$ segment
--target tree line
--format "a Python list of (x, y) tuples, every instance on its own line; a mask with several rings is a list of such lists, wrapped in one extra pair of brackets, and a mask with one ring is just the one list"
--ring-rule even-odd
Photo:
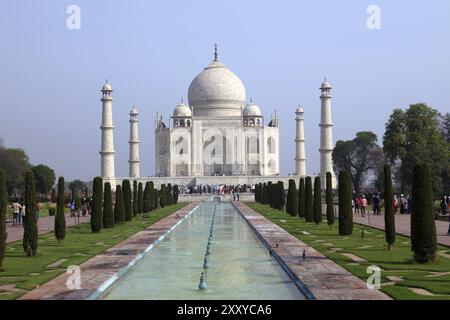
[(384, 164), (388, 163), (392, 167), (393, 188), (400, 193), (406, 193), (412, 190), (412, 179), (414, 166), (422, 161), (429, 165), (433, 193), (434, 197), (440, 197), (450, 190), (450, 113), (442, 114), (425, 104), (412, 104), (405, 110), (399, 108), (394, 110), (386, 124), (381, 146), (377, 145), (378, 139), (377, 135), (369, 131), (358, 132), (354, 139), (346, 141), (341, 140), (337, 141), (333, 153), (333, 158), (335, 173), (344, 170), (349, 172), (355, 192), (359, 194), (363, 188), (365, 181), (371, 178), (374, 182), (373, 187), (378, 190), (382, 190), (384, 183)]

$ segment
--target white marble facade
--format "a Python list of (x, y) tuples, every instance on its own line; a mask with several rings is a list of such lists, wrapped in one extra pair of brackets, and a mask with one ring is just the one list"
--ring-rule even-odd
[(182, 102), (175, 108), (170, 121), (166, 124), (157, 114), (155, 133), (155, 175), (159, 177), (205, 176), (274, 176), (279, 174), (279, 136), (278, 117), (275, 113), (267, 125), (259, 107), (251, 101), (246, 105), (246, 93), (245, 88), (241, 80), (218, 60), (216, 51), (214, 60), (191, 82), (188, 92), (189, 106)]
[[(213, 61), (191, 81), (188, 91), (188, 104), (181, 102), (175, 108), (168, 122), (163, 121), (162, 115), (157, 114), (155, 124), (155, 175), (141, 178), (140, 167), (138, 121), (138, 111), (134, 106), (130, 112), (130, 126), (129, 177), (116, 177), (115, 170), (114, 130), (112, 108), (112, 86), (106, 82), (102, 89), (101, 162), (101, 175), (105, 181), (111, 182), (113, 186), (125, 178), (140, 181), (152, 180), (157, 185), (162, 183), (199, 184), (251, 184), (270, 181), (275, 182), (279, 180), (287, 182), (292, 176), (280, 177), (280, 154), (279, 119), (275, 111), (267, 121), (260, 109), (252, 100), (246, 103), (246, 91), (241, 79), (218, 60), (217, 47)], [(332, 157), (333, 141), (331, 107), (331, 86), (325, 79), (320, 88), (321, 94), (320, 151), (320, 174), (323, 189), (325, 185), (325, 176), (328, 171), (332, 173), (333, 187), (336, 187), (336, 178), (334, 174)], [(300, 106), (296, 111), (295, 163), (296, 177), (307, 176), (306, 165), (304, 119), (304, 110)]]

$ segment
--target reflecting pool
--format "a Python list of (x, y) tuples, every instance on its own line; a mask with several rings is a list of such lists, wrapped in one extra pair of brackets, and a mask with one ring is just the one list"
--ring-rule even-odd
[[(280, 266), (270, 255), (268, 251), (236, 209), (229, 202), (202, 202), (197, 209), (151, 250), (135, 265), (119, 279), (102, 295), (99, 299), (166, 299), (171, 300), (182, 299), (191, 300), (214, 299), (265, 299), (269, 300), (286, 299), (306, 299)], [(204, 269), (204, 260), (210, 235), (211, 225), (213, 230), (207, 269)], [(206, 290), (199, 290), (200, 274), (205, 272)]]

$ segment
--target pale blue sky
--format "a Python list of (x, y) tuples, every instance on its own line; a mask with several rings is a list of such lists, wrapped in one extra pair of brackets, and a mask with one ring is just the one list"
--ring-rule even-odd
[[(90, 179), (100, 172), (100, 129), (101, 114), (100, 89), (106, 77), (114, 88), (114, 119), (115, 123), (116, 175), (123, 176), (128, 174), (129, 111), (134, 103), (140, 109), (141, 175), (154, 174), (154, 114), (159, 110), (167, 118), (181, 98), (186, 98), (190, 81), (211, 61), (214, 43), (218, 42), (221, 61), (241, 78), (249, 96), (262, 108), (267, 120), (275, 107), (279, 110), (281, 126), (281, 173), (294, 172), (295, 132), (294, 111), (299, 103), (305, 110), (305, 130), (308, 174), (319, 170), (319, 132), (320, 104), (318, 88), (326, 74), (333, 87), (333, 115), (335, 140), (353, 138), (358, 130), (371, 130), (378, 134), (381, 142), (385, 122), (393, 108), (423, 101), (443, 112), (450, 112), (450, 2), (446, 0), (424, 1), (413, 0), (277, 1), (97, 1), (3, 0), (0, 10), (0, 134), (7, 146), (25, 148), (33, 164), (46, 163), (68, 179)], [(66, 27), (66, 7), (75, 3), (81, 7), (81, 30), (70, 31)], [(369, 30), (366, 26), (366, 9), (371, 3), (381, 7), (382, 30)]]

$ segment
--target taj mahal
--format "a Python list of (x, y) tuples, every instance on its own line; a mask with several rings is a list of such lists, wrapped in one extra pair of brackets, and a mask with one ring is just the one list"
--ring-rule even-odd
[[(306, 163), (304, 125), (304, 110), (299, 106), (295, 111), (296, 132), (295, 143), (295, 176), (280, 176), (280, 126), (278, 113), (274, 110), (269, 120), (265, 118), (259, 107), (251, 99), (247, 102), (245, 87), (240, 78), (223, 64), (219, 59), (216, 44), (213, 60), (192, 81), (188, 89), (188, 105), (181, 101), (175, 108), (168, 122), (163, 120), (163, 116), (157, 113), (155, 121), (155, 172), (153, 176), (141, 177), (139, 150), (138, 110), (135, 106), (130, 110), (129, 167), (129, 177), (116, 177), (115, 170), (114, 129), (112, 109), (112, 87), (107, 81), (102, 88), (101, 163), (101, 177), (113, 185), (119, 185), (124, 178), (144, 182), (151, 180), (158, 186), (164, 183), (183, 185), (213, 185), (217, 184), (235, 185), (239, 184), (253, 185), (257, 183), (284, 181), (286, 184), (289, 178), (307, 176)], [(331, 112), (331, 87), (326, 78), (320, 87), (321, 113), (320, 134), (320, 176), (324, 187), (326, 172), (332, 172), (333, 186), (337, 186), (333, 169), (332, 156), (333, 142)]]

